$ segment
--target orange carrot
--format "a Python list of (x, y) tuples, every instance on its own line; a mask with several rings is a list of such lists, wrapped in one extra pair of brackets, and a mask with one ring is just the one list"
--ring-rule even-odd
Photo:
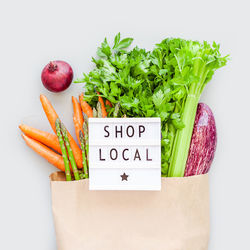
[(80, 146), (81, 145), (80, 136), (79, 138), (80, 132), (81, 130), (83, 134), (83, 132), (82, 127), (75, 116), (73, 116), (73, 120), (75, 129), (75, 132)]
[[(40, 95), (40, 99), (45, 113), (51, 125), (51, 126), (55, 133), (56, 133), (56, 130), (55, 123), (58, 116), (56, 112), (53, 107), (45, 95)], [(68, 131), (68, 136), (71, 148), (72, 148), (73, 154), (78, 168), (82, 168), (83, 167), (82, 162), (82, 154), (81, 150), (69, 132)]]
[(89, 117), (93, 117), (93, 111), (89, 104), (85, 101), (84, 102), (84, 97), (83, 92), (79, 97), (80, 104), (83, 112)]
[(62, 171), (65, 171), (64, 164), (64, 162), (62, 156), (56, 153), (52, 150), (47, 147), (41, 143), (23, 134), (22, 135), (23, 139), (25, 140), (26, 144), (41, 156), (47, 160), (50, 163)]
[(73, 95), (72, 98), (73, 108), (74, 112), (73, 119), (75, 130), (76, 135), (80, 146), (81, 144), (79, 136), (79, 132), (82, 131), (83, 133), (82, 129), (83, 123), (84, 121), (82, 113), (81, 107), (79, 103), (75, 97)]
[(107, 114), (104, 102), (102, 97), (101, 97), (99, 92), (97, 92), (98, 96), (99, 94), (98, 99), (101, 105), (102, 110), (102, 114), (103, 118), (107, 117)]
[(108, 106), (112, 108), (112, 105), (110, 101), (108, 100), (106, 100), (106, 106)]
[(74, 117), (75, 115), (76, 119), (80, 125), (81, 128), (82, 126), (84, 121), (82, 113), (81, 107), (77, 99), (77, 97), (76, 99), (73, 95), (72, 97), (72, 101), (73, 105)]
[(40, 100), (45, 113), (52, 128), (55, 133), (56, 133), (56, 131), (55, 122), (58, 117), (57, 113), (56, 112), (50, 102), (47, 98), (46, 96), (42, 95), (40, 95)]
[(34, 128), (27, 125), (22, 124), (18, 126), (22, 132), (29, 137), (44, 144), (49, 147), (55, 150), (60, 153), (61, 153), (61, 150), (59, 142), (57, 136), (53, 134), (47, 132)]

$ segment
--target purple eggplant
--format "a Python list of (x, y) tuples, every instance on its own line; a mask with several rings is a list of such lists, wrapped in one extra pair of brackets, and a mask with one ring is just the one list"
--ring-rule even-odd
[(189, 176), (203, 174), (207, 173), (209, 170), (214, 157), (217, 141), (217, 137), (215, 121), (213, 114), (209, 106), (203, 103), (199, 103), (197, 109), (193, 131), (189, 152), (185, 170), (185, 176)]

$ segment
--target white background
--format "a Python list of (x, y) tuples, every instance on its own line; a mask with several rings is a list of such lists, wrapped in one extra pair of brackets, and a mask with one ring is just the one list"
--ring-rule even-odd
[(44, 92), (51, 100), (67, 127), (73, 132), (71, 94), (79, 95), (82, 85), (72, 85), (66, 92), (59, 94), (48, 93), (43, 87), (40, 80), (40, 73), (45, 64), (54, 59), (62, 59), (68, 61), (72, 66), (77, 77), (83, 72), (87, 72), (92, 68), (91, 57), (95, 55), (96, 48), (106, 35), (111, 40), (119, 30), (123, 36), (131, 36), (135, 38), (135, 44), (149, 49), (157, 42), (168, 36), (203, 40), (215, 40), (221, 43), (223, 53), (230, 53), (232, 59), (225, 68), (218, 71), (205, 90), (202, 98), (214, 111), (217, 124), (218, 140), (216, 156), (210, 173), (211, 195), (211, 231), (210, 250), (221, 250), (250, 249), (249, 235), (250, 215), (250, 165), (249, 160), (250, 84), (249, 75), (250, 69), (249, 50), (250, 46), (249, 31), (249, 10), (248, 1), (208, 0), (186, 1), (145, 1), (119, 1), (111, 0), (101, 1), (29, 0), (5, 0), (0, 3), (0, 62), (1, 76), (0, 106), (1, 110), (0, 137), (1, 141), (0, 222), (0, 249), (55, 250), (56, 245), (51, 208), (49, 179), (48, 175), (56, 169), (25, 146), (21, 138), (18, 123), (25, 122), (40, 128), (50, 129), (39, 101), (39, 94)]

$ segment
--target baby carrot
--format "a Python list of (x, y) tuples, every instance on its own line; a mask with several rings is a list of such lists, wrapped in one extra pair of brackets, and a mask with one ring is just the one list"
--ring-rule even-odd
[(29, 137), (44, 144), (49, 147), (55, 150), (60, 153), (61, 153), (61, 149), (56, 135), (40, 130), (29, 126), (24, 124), (22, 124), (18, 126), (22, 132)]
[(82, 129), (82, 126), (84, 121), (82, 112), (81, 107), (79, 103), (75, 97), (73, 95), (72, 97), (73, 109), (74, 113), (73, 115), (73, 119), (75, 130), (76, 135), (80, 146), (81, 144), (81, 142), (79, 136), (79, 131), (83, 130)]
[(89, 104), (85, 101), (84, 102), (84, 97), (83, 92), (79, 97), (80, 104), (83, 112), (90, 118), (91, 117), (93, 117), (93, 111)]
[(74, 117), (76, 117), (76, 119), (78, 122), (80, 126), (81, 128), (83, 124), (83, 117), (81, 107), (77, 99), (77, 97), (76, 99), (73, 95), (72, 97), (73, 109), (74, 113)]
[(99, 92), (97, 92), (98, 96), (99, 94), (98, 99), (101, 105), (102, 112), (102, 116), (103, 118), (107, 117), (107, 113), (104, 102), (102, 97), (101, 97)]
[(45, 113), (52, 128), (55, 133), (56, 133), (56, 129), (55, 124), (56, 120), (58, 117), (57, 113), (56, 112), (50, 102), (47, 98), (46, 96), (42, 95), (40, 95), (40, 100)]
[(82, 126), (81, 128), (80, 124), (75, 116), (73, 116), (73, 120), (75, 129), (75, 131), (79, 144), (81, 145), (80, 137), (79, 136), (79, 132), (82, 131)]
[(23, 134), (22, 135), (22, 136), (28, 146), (34, 150), (37, 153), (44, 158), (50, 163), (62, 171), (65, 171), (64, 162), (62, 156), (56, 153), (52, 150), (47, 147), (41, 143)]

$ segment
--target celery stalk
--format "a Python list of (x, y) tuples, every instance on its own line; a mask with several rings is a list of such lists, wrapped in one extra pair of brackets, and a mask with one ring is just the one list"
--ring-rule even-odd
[(198, 56), (193, 63), (193, 75), (200, 81), (195, 81), (190, 84), (182, 113), (182, 122), (184, 123), (185, 127), (177, 131), (173, 147), (172, 156), (170, 162), (170, 166), (168, 176), (175, 177), (184, 177), (185, 168), (189, 150), (194, 124), (196, 113), (197, 108), (201, 93), (207, 83), (205, 82), (209, 68), (206, 68), (206, 62)]
[[(168, 176), (173, 177), (183, 177), (184, 175), (192, 135), (196, 113), (197, 108), (200, 96), (206, 84), (210, 79), (216, 69), (222, 66), (226, 63), (226, 57), (220, 59), (216, 56), (214, 56), (213, 60), (209, 59), (206, 48), (201, 47), (199, 51), (193, 61), (193, 74), (196, 80), (189, 85), (188, 93), (185, 101), (184, 106), (182, 113), (182, 122), (184, 123), (185, 127), (177, 131), (173, 148), (168, 175)], [(211, 51), (214, 52), (212, 49), (210, 52), (212, 55)]]
[(170, 165), (168, 176), (176, 177), (180, 177), (184, 176), (184, 173), (187, 159), (190, 145), (195, 118), (197, 106), (198, 105), (199, 97), (193, 96), (194, 95), (189, 95), (186, 99), (185, 107), (183, 113), (182, 120), (186, 127), (182, 129), (177, 131), (174, 143)]

